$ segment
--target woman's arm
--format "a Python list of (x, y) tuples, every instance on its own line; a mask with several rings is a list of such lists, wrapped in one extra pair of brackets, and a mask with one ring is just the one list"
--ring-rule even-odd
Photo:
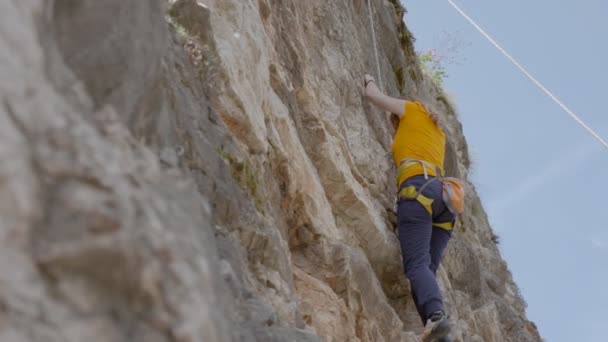
[(365, 93), (367, 98), (375, 105), (386, 111), (393, 113), (400, 118), (404, 115), (405, 109), (405, 100), (390, 97), (382, 93), (378, 88), (376, 84), (374, 79), (369, 75), (365, 75)]

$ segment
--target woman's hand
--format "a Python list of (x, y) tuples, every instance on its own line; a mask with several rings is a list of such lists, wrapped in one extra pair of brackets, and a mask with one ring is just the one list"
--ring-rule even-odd
[(378, 89), (377, 88), (371, 91), (367, 89), (371, 84), (374, 84), (370, 86), (376, 85), (375, 78), (368, 74), (365, 74), (364, 77), (364, 85), (365, 95), (368, 96), (369, 96), (375, 92), (373, 91)]
[(435, 125), (439, 125), (439, 120), (440, 120), (438, 115), (434, 113), (430, 113), (428, 114), (430, 118), (435, 124)]
[(365, 74), (364, 77), (364, 84), (367, 89), (367, 85), (371, 82), (374, 82), (375, 84), (375, 78), (368, 74)]
[(376, 83), (374, 78), (369, 74), (365, 74), (364, 77), (365, 95), (373, 104), (377, 106), (383, 110), (396, 114), (400, 118), (404, 114), (405, 106), (405, 101), (400, 99), (390, 97), (382, 93), (379, 89)]

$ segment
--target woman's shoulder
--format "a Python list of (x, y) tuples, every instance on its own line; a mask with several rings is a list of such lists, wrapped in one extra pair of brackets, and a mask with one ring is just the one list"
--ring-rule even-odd
[(419, 100), (417, 100), (413, 102), (415, 103), (415, 104), (421, 111), (428, 112), (427, 107)]
[(415, 100), (411, 101), (406, 101), (406, 108), (411, 112), (426, 113), (427, 111), (424, 105), (418, 100)]

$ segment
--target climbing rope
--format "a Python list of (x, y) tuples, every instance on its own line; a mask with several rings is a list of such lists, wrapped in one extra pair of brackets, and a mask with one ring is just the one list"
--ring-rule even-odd
[[(377, 44), (375, 32), (375, 26), (373, 17), (373, 13), (371, 5), (371, 0), (367, 0), (368, 8), (368, 15), (370, 23), (371, 30), (372, 36), (373, 49), (374, 51), (377, 70), (378, 81), (377, 84), (381, 92), (383, 92), (383, 89), (380, 64), (379, 59)], [(392, 161), (392, 152), (389, 150), (384, 156)]]
[(375, 28), (372, 9), (371, 4), (371, 0), (367, 0), (368, 6), (368, 14), (370, 22), (371, 29), (372, 35), (373, 51), (374, 49), (375, 58), (377, 69), (378, 83), (377, 83), (380, 88), (381, 91), (383, 91), (380, 64), (379, 60), (377, 44), (375, 32)]
[(473, 26), (509, 60), (526, 76), (538, 87), (555, 102), (580, 125), (585, 129), (597, 140), (608, 149), (608, 143), (603, 139), (590, 127), (571, 110), (559, 99), (534, 77), (513, 57), (504, 49), (471, 18), (451, 0), (447, 0), (450, 5)]

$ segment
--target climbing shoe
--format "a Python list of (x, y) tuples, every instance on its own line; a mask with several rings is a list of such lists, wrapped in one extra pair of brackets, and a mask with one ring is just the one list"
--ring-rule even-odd
[(435, 341), (437, 342), (452, 342), (452, 339), (448, 336), (447, 335), (445, 336), (440, 338)]
[(449, 333), (451, 329), (448, 317), (445, 313), (441, 311), (433, 312), (425, 325), (425, 329), (422, 335), (422, 342), (435, 342), (433, 341), (449, 342), (450, 340), (448, 336), (448, 340), (442, 339), (446, 337)]

